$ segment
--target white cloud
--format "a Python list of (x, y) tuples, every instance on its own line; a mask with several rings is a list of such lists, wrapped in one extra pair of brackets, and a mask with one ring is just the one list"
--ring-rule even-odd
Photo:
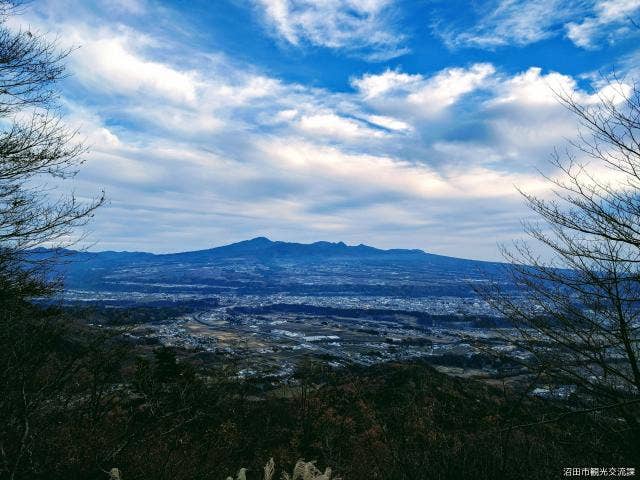
[(393, 0), (256, 0), (262, 9), (269, 24), (276, 34), (290, 44), (297, 46), (307, 43), (317, 46), (341, 50), (359, 55), (372, 61), (382, 61), (407, 53), (407, 49), (402, 46), (404, 36), (396, 32), (389, 24), (392, 18), (389, 12), (392, 6)]
[(216, 79), (208, 79), (208, 92), (214, 95), (216, 101), (222, 101), (227, 105), (243, 105), (260, 98), (275, 96), (281, 92), (281, 84), (278, 80), (261, 75), (247, 74), (236, 71), (232, 82), (219, 83), (220, 81)]
[(640, 0), (606, 0), (597, 2), (592, 15), (588, 16), (579, 22), (571, 22), (566, 25), (567, 31), (567, 37), (571, 40), (578, 46), (585, 48), (597, 48), (597, 43), (604, 39), (611, 43), (620, 37), (632, 35), (631, 23), (628, 19), (640, 11)]
[(454, 104), (464, 95), (473, 91), (484, 84), (485, 80), (495, 72), (495, 68), (489, 64), (475, 64), (468, 69), (460, 68), (447, 68), (428, 80), (419, 88), (410, 93), (407, 99), (409, 103), (416, 105), (428, 112), (438, 112)]
[(199, 86), (199, 82), (195, 72), (181, 70), (161, 62), (147, 59), (134, 50), (146, 45), (148, 41), (144, 37), (127, 30), (116, 32), (110, 30), (94, 31), (86, 27), (77, 27), (71, 30), (69, 42), (83, 45), (72, 57), (75, 67), (75, 77), (81, 81), (91, 85), (92, 89), (127, 95), (135, 94), (150, 95), (176, 102), (192, 103), (196, 101)]
[(299, 113), (300, 112), (296, 109), (291, 108), (293, 109), (288, 109), (282, 110), (276, 113), (275, 117), (275, 121), (276, 123), (283, 122), (289, 122), (295, 118)]
[(352, 138), (371, 137), (380, 137), (384, 136), (384, 132), (366, 127), (356, 120), (339, 116), (334, 113), (318, 113), (320, 114), (304, 115), (300, 118), (299, 127), (305, 132), (316, 135), (347, 139)]
[(455, 27), (438, 23), (434, 24), (434, 30), (451, 48), (465, 46), (485, 48), (493, 48), (508, 45), (527, 45), (550, 37), (560, 32), (564, 23), (579, 14), (583, 8), (582, 2), (578, 0), (492, 0), (480, 3), (479, 19), (473, 26)]
[(598, 104), (602, 102), (611, 102), (614, 104), (620, 104), (631, 97), (633, 89), (631, 84), (620, 81), (616, 83), (605, 84), (587, 99), (586, 98), (585, 103)]
[(423, 78), (422, 75), (412, 75), (392, 70), (387, 70), (381, 74), (366, 74), (359, 78), (352, 79), (351, 84), (366, 98), (371, 98), (380, 96), (397, 89), (422, 82)]
[(524, 46), (565, 33), (568, 38), (577, 46), (584, 48), (594, 48), (604, 40), (610, 42), (633, 34), (632, 25), (628, 18), (640, 12), (640, 0), (491, 0), (480, 4), (476, 11), (478, 18), (472, 25), (459, 25), (434, 22), (433, 29), (450, 48), (473, 47), (490, 49), (510, 45)]
[(538, 67), (531, 67), (525, 72), (518, 74), (499, 83), (496, 89), (497, 94), (489, 103), (496, 104), (517, 103), (522, 106), (545, 105), (553, 107), (559, 106), (558, 103), (557, 94), (571, 93), (576, 90), (576, 82), (572, 77), (555, 72), (552, 72), (545, 75), (542, 74), (542, 69)]
[(450, 187), (439, 175), (426, 166), (419, 166), (388, 157), (365, 154), (357, 154), (345, 153), (339, 148), (293, 139), (260, 142), (258, 146), (264, 153), (269, 162), (275, 163), (285, 174), (304, 175), (325, 188), (341, 190), (346, 187), (352, 189), (356, 195), (367, 191), (377, 193), (389, 192), (426, 198), (430, 196), (443, 195)]
[[(518, 185), (532, 193), (546, 193), (549, 185), (536, 173), (521, 174), (498, 170), (478, 165), (471, 166), (463, 164), (448, 167), (440, 172), (425, 164), (417, 164), (391, 157), (367, 154), (348, 153), (338, 148), (290, 138), (277, 140), (260, 141), (256, 146), (263, 154), (264, 161), (276, 167), (282, 176), (293, 178), (306, 186), (309, 197), (297, 197), (302, 219), (306, 208), (307, 223), (318, 215), (315, 209), (319, 207), (323, 215), (327, 204), (331, 205), (333, 199), (337, 205), (326, 212), (347, 226), (354, 218), (370, 226), (377, 221), (390, 221), (407, 228), (418, 222), (423, 225), (430, 222), (429, 215), (419, 216), (417, 212), (426, 210), (435, 202), (446, 211), (448, 202), (467, 205), (471, 212), (481, 205), (495, 205), (495, 201), (508, 202), (516, 197), (514, 185)], [(394, 209), (394, 216), (362, 218), (363, 212), (373, 210)], [(469, 147), (461, 145), (459, 154), (469, 154)], [(461, 218), (442, 220), (452, 226)], [(322, 202), (314, 202), (312, 198), (322, 198)], [(394, 200), (379, 200), (386, 198)]]
[(412, 130), (412, 126), (405, 122), (392, 117), (385, 116), (381, 115), (370, 115), (366, 117), (366, 120), (373, 124), (380, 126), (388, 130), (397, 131), (407, 131)]
[[(221, 55), (204, 55), (198, 52), (182, 49), (181, 58), (168, 57), (162, 61), (155, 59), (162, 56), (163, 48), (168, 46), (168, 40), (146, 35), (130, 28), (119, 25), (97, 28), (81, 23), (58, 25), (66, 33), (64, 44), (70, 46), (80, 46), (71, 57), (73, 80), (96, 92), (161, 100), (160, 107), (170, 109), (170, 105), (191, 108), (190, 117), (199, 124), (208, 124), (208, 128), (217, 122), (209, 112), (203, 115), (203, 108), (214, 110), (253, 102), (261, 98), (278, 95), (281, 85), (279, 80), (232, 66), (232, 62)], [(186, 68), (178, 63), (183, 58), (197, 58), (196, 67)]]
[(352, 79), (351, 83), (367, 102), (380, 108), (394, 110), (419, 116), (429, 116), (437, 114), (454, 104), (465, 95), (479, 88), (484, 87), (496, 70), (491, 64), (479, 63), (467, 68), (447, 68), (430, 77), (425, 77), (418, 74), (411, 75), (395, 71), (387, 70), (380, 74), (366, 74), (359, 78)]

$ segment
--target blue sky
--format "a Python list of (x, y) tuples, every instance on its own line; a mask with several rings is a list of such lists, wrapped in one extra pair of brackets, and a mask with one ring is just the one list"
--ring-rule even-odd
[(500, 0), (468, 1), (424, 0), (266, 0), (163, 1), (145, 0), (36, 0), (13, 23), (58, 36), (62, 46), (78, 47), (68, 59), (69, 76), (62, 84), (61, 105), (69, 124), (79, 129), (91, 150), (73, 188), (83, 197), (104, 188), (111, 202), (96, 215), (92, 228), (93, 249), (140, 250), (164, 252), (205, 248), (261, 235), (288, 241), (338, 240), (384, 247), (404, 247), (469, 258), (498, 259), (497, 244), (521, 237), (521, 221), (529, 216), (514, 186), (545, 197), (551, 193), (537, 170), (553, 175), (548, 163), (552, 151), (577, 134), (575, 120), (557, 103), (552, 90), (568, 92), (585, 104), (595, 103), (599, 95), (616, 95), (605, 87), (601, 76), (615, 68), (625, 83), (638, 76), (640, 31), (634, 30), (628, 18), (640, 18), (640, 0)]

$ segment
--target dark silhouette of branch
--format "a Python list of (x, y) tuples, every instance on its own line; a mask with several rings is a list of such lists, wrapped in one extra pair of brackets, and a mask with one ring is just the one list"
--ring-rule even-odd
[[(597, 410), (609, 410), (611, 406), (620, 405), (633, 442), (640, 441), (640, 413), (635, 406), (640, 395), (640, 88), (637, 83), (621, 80), (613, 73), (606, 87), (585, 102), (568, 92), (556, 92), (558, 99), (577, 119), (581, 129), (572, 149), (562, 153), (555, 151), (550, 162), (557, 173), (545, 176), (552, 188), (553, 198), (540, 197), (521, 190), (525, 202), (538, 217), (539, 221), (523, 223), (525, 230), (537, 247), (525, 242), (515, 242), (511, 248), (503, 248), (503, 255), (510, 264), (507, 272), (516, 288), (508, 293), (493, 285), (481, 292), (485, 299), (514, 326), (506, 335), (507, 340), (526, 355), (525, 360), (514, 360), (533, 372), (544, 371), (544, 381), (557, 385), (572, 385), (576, 390), (575, 400), (597, 406), (571, 412), (566, 415)], [(539, 254), (540, 247), (549, 254), (544, 257)]]
[(34, 257), (30, 251), (39, 246), (54, 247), (58, 252), (83, 236), (74, 233), (91, 219), (95, 210), (105, 202), (104, 193), (87, 202), (79, 200), (74, 193), (65, 193), (60, 186), (64, 180), (74, 177), (84, 160), (86, 149), (78, 140), (77, 132), (66, 127), (57, 113), (57, 96), (56, 83), (65, 76), (64, 61), (71, 51), (59, 49), (56, 39), (48, 40), (37, 31), (8, 29), (6, 19), (20, 7), (21, 1), (0, 0), (0, 118), (4, 127), (0, 128), (0, 286), (7, 295), (40, 295), (57, 286), (45, 273), (54, 260), (54, 255)]
[(640, 403), (640, 399), (635, 399), (630, 401), (589, 408), (569, 411), (551, 419), (543, 420), (535, 422), (514, 425), (504, 429), (500, 430), (500, 432), (506, 432), (521, 428), (526, 428), (558, 422), (570, 416), (608, 410), (633, 405)]

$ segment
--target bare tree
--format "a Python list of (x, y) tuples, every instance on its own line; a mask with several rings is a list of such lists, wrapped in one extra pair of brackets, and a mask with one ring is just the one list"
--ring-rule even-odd
[(48, 41), (39, 33), (28, 30), (12, 30), (6, 25), (8, 16), (15, 13), (20, 3), (12, 0), (0, 0), (0, 289), (4, 292), (24, 292), (39, 293), (47, 288), (41, 273), (42, 261), (28, 263), (28, 251), (40, 245), (67, 246), (73, 229), (84, 224), (104, 201), (103, 195), (85, 203), (79, 201), (73, 193), (65, 194), (55, 187), (63, 180), (73, 177), (82, 163), (83, 146), (76, 138), (76, 132), (65, 127), (58, 114), (56, 82), (64, 76), (64, 61), (70, 50), (60, 50), (56, 41)]
[(85, 148), (77, 141), (75, 132), (64, 126), (58, 111), (56, 82), (64, 76), (64, 61), (70, 51), (59, 49), (55, 41), (49, 41), (37, 32), (11, 29), (7, 23), (9, 16), (18, 13), (19, 2), (14, 0), (0, 0), (0, 332), (0, 418), (0, 478), (29, 478), (35, 468), (31, 463), (30, 457), (35, 439), (46, 437), (46, 431), (39, 420), (52, 412), (54, 403), (69, 398), (62, 393), (76, 383), (81, 355), (59, 346), (66, 341), (57, 317), (31, 306), (26, 301), (29, 297), (51, 292), (53, 285), (46, 274), (46, 268), (52, 259), (50, 254), (35, 256), (32, 249), (39, 246), (60, 247), (69, 245), (75, 228), (84, 225), (105, 199), (101, 196), (87, 202), (79, 201), (74, 194), (65, 193), (60, 186), (75, 175), (81, 164)]
[[(637, 83), (630, 85), (614, 76), (608, 79), (608, 86), (600, 96), (581, 99), (574, 94), (560, 93), (558, 98), (577, 118), (581, 126), (580, 133), (571, 150), (564, 154), (555, 153), (552, 162), (561, 174), (549, 179), (553, 187), (553, 198), (546, 199), (523, 192), (527, 204), (540, 218), (539, 222), (526, 224), (526, 231), (542, 248), (533, 248), (527, 243), (517, 243), (513, 249), (504, 252), (515, 282), (520, 288), (521, 295), (495, 293), (488, 295), (489, 302), (510, 320), (518, 332), (509, 339), (528, 354), (527, 367), (551, 383), (575, 386), (576, 400), (583, 403), (581, 410), (588, 412), (604, 412), (623, 423), (614, 425), (640, 445), (640, 230), (640, 90)], [(552, 252), (541, 256), (540, 251)]]

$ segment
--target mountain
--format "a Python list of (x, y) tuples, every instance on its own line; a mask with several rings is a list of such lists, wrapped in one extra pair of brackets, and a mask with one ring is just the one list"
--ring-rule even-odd
[(357, 246), (349, 246), (342, 242), (335, 243), (323, 241), (307, 244), (278, 241), (272, 241), (265, 237), (258, 237), (253, 239), (239, 242), (228, 245), (205, 250), (164, 255), (162, 257), (206, 261), (212, 259), (234, 256), (244, 258), (268, 259), (283, 258), (295, 258), (305, 261), (311, 258), (344, 257), (367, 257), (394, 254), (425, 254), (419, 250), (383, 250), (361, 244)]
[[(461, 259), (427, 253), (421, 250), (394, 249), (384, 250), (361, 244), (353, 247), (342, 242), (335, 243), (323, 241), (308, 244), (273, 241), (261, 236), (253, 239), (204, 250), (167, 254), (154, 254), (142, 252), (83, 252), (65, 251), (58, 270), (65, 275), (67, 288), (100, 291), (194, 293), (232, 293), (247, 294), (284, 293), (300, 295), (368, 295), (417, 296), (443, 295), (462, 296), (473, 295), (472, 284), (504, 275), (504, 264)], [(38, 256), (47, 254), (40, 249)]]

